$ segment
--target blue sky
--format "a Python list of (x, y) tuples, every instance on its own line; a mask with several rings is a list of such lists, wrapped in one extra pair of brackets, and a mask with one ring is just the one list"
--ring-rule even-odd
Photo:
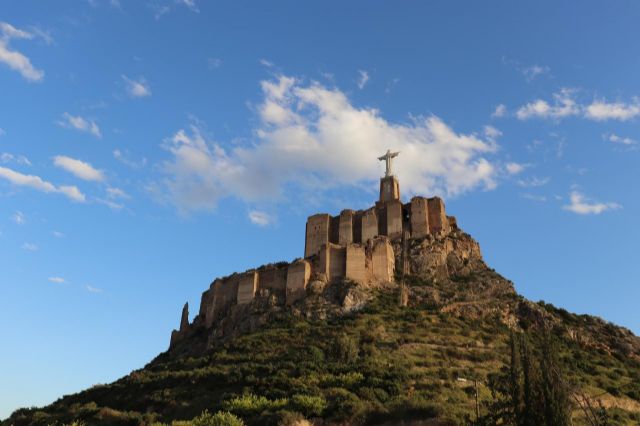
[(307, 215), (368, 206), (374, 202), (383, 165), (374, 159), (388, 148), (402, 151), (395, 164), (403, 195), (444, 196), (448, 211), (480, 243), (487, 263), (514, 282), (518, 291), (532, 300), (542, 299), (576, 312), (597, 315), (640, 333), (640, 318), (637, 314), (640, 238), (640, 167), (640, 48), (639, 5), (636, 1), (584, 2), (431, 2), (208, 2), (193, 0), (3, 1), (0, 10), (0, 323), (0, 419), (19, 406), (40, 405), (97, 383), (109, 382), (141, 366), (167, 348), (171, 329), (177, 327), (184, 300), (196, 311), (200, 294), (215, 277), (270, 262), (302, 256)]

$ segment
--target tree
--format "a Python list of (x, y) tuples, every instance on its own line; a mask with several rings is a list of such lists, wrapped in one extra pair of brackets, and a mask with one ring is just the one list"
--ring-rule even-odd
[(489, 412), (479, 420), (479, 424), (502, 424), (518, 426), (566, 426), (571, 424), (571, 415), (570, 388), (565, 380), (558, 354), (557, 344), (551, 334), (546, 330), (541, 333), (533, 334), (529, 333), (511, 334), (509, 343), (510, 353), (510, 364), (499, 373), (490, 377), (489, 384), (494, 400), (489, 406)]

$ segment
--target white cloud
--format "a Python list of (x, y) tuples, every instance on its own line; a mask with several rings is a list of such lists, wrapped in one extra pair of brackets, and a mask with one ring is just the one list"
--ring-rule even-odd
[(518, 174), (525, 170), (526, 166), (526, 165), (514, 162), (508, 162), (505, 167), (507, 171), (510, 175), (513, 175)]
[(59, 186), (57, 187), (51, 183), (44, 180), (38, 176), (34, 175), (26, 175), (8, 168), (0, 167), (0, 178), (3, 178), (15, 185), (30, 187), (39, 191), (47, 193), (60, 193), (65, 195), (74, 201), (83, 202), (85, 201), (85, 197), (76, 186)]
[(526, 187), (538, 187), (543, 186), (549, 183), (551, 179), (550, 177), (539, 178), (537, 177), (533, 177), (526, 179), (522, 179), (517, 182), (519, 186)]
[(591, 104), (578, 103), (575, 98), (575, 90), (564, 88), (553, 95), (553, 103), (538, 99), (519, 108), (516, 112), (516, 117), (521, 120), (533, 118), (537, 118), (560, 119), (572, 116), (578, 116), (589, 120), (598, 121), (615, 120), (622, 121), (626, 121), (640, 116), (640, 100), (637, 98), (633, 98), (632, 102), (608, 102), (605, 100), (597, 100), (590, 103)]
[(563, 209), (582, 215), (593, 214), (600, 214), (609, 210), (615, 210), (621, 208), (622, 206), (613, 202), (606, 203), (592, 202), (586, 198), (583, 194), (577, 191), (572, 191), (570, 194), (570, 204), (563, 206)]
[(264, 58), (261, 58), (259, 61), (260, 64), (268, 68), (270, 68), (274, 67), (274, 63)]
[(89, 181), (104, 181), (104, 176), (103, 172), (94, 168), (91, 164), (65, 156), (54, 156), (54, 165), (63, 169), (81, 179)]
[(611, 119), (613, 120), (624, 121), (640, 116), (640, 102), (636, 99), (631, 103), (617, 102), (611, 103), (603, 100), (595, 101), (586, 107), (585, 117), (597, 121), (603, 121)]
[(87, 132), (101, 139), (101, 132), (97, 124), (92, 120), (86, 119), (80, 116), (74, 116), (66, 112), (63, 115), (63, 120), (57, 123), (63, 127), (76, 129), (80, 131)]
[(498, 129), (492, 126), (488, 125), (484, 127), (483, 132), (487, 139), (492, 140), (494, 140), (498, 138), (504, 134)]
[(0, 22), (0, 62), (4, 63), (10, 68), (20, 73), (27, 81), (38, 82), (44, 78), (44, 71), (38, 69), (33, 66), (29, 58), (17, 50), (12, 50), (9, 45), (10, 39), (33, 39), (35, 34), (22, 30), (18, 29), (5, 22)]
[(494, 111), (491, 116), (493, 118), (500, 118), (506, 116), (507, 112), (507, 108), (504, 104), (501, 104), (497, 105)]
[(134, 97), (144, 97), (151, 96), (151, 90), (146, 80), (142, 77), (137, 80), (133, 80), (124, 75), (122, 75), (123, 80), (127, 83), (127, 90), (130, 95)]
[(525, 120), (531, 118), (546, 118), (559, 119), (580, 114), (581, 108), (576, 102), (573, 96), (574, 91), (570, 89), (564, 88), (557, 93), (553, 95), (554, 99), (553, 105), (541, 99), (536, 100), (519, 108), (516, 112), (516, 117), (521, 120)]
[(22, 246), (23, 249), (29, 251), (37, 251), (39, 248), (36, 244), (25, 242)]
[(251, 222), (252, 223), (259, 226), (266, 226), (272, 223), (273, 220), (271, 216), (265, 212), (255, 210), (248, 212), (248, 216)]
[(609, 141), (615, 144), (619, 144), (624, 145), (629, 147), (632, 146), (637, 145), (637, 141), (628, 137), (622, 137), (612, 133), (610, 134), (604, 134), (603, 137), (604, 139)]
[(65, 234), (59, 231), (53, 231), (52, 234), (54, 237), (59, 238), (65, 238), (66, 236)]
[(108, 198), (113, 199), (121, 198), (124, 199), (129, 199), (130, 197), (126, 192), (119, 188), (112, 187), (108, 187), (106, 190)]
[(520, 70), (525, 77), (526, 81), (532, 81), (537, 77), (544, 74), (548, 73), (551, 69), (547, 66), (542, 66), (535, 64), (536, 65), (520, 67)]
[(16, 211), (12, 217), (13, 221), (17, 224), (19, 225), (23, 225), (26, 223), (26, 219), (24, 215), (21, 211)]
[(48, 280), (49, 281), (53, 283), (61, 284), (66, 282), (66, 280), (64, 278), (60, 277), (49, 277)]
[(358, 70), (359, 78), (358, 76), (357, 84), (358, 88), (362, 90), (364, 87), (368, 82), (370, 78), (368, 72), (363, 70)]
[(102, 293), (103, 291), (102, 289), (90, 286), (91, 285), (86, 285), (85, 287), (87, 291), (88, 291), (92, 293)]
[(367, 185), (373, 189), (382, 173), (382, 164), (375, 159), (389, 148), (401, 152), (394, 165), (405, 194), (439, 194), (456, 195), (479, 187), (490, 189), (496, 186), (497, 167), (485, 157), (496, 150), (495, 142), (474, 134), (457, 133), (436, 116), (417, 118), (406, 124), (389, 123), (377, 110), (353, 106), (345, 94), (337, 89), (329, 89), (316, 82), (305, 85), (295, 78), (280, 76), (274, 81), (262, 81), (264, 100), (257, 108), (261, 122), (255, 131), (256, 139), (253, 144), (226, 149), (206, 139), (199, 127), (192, 125), (190, 131), (181, 129), (162, 145), (173, 157), (163, 165), (167, 176), (164, 182), (170, 200), (184, 212), (214, 208), (219, 198), (232, 195), (245, 200), (273, 199), (282, 193), (285, 184), (291, 184), (316, 193), (338, 187)]
[(195, 12), (199, 12), (199, 10), (198, 8), (195, 0), (176, 0), (177, 2), (178, 3), (183, 5)]
[(111, 200), (110, 199), (96, 198), (95, 201), (108, 207), (112, 210), (118, 211), (125, 207), (124, 206), (124, 205)]
[(15, 156), (15, 155), (8, 153), (3, 153), (1, 154), (0, 155), (0, 162), (5, 163), (9, 163), (14, 162), (20, 165), (22, 165), (31, 166), (32, 164), (28, 158), (22, 155)]

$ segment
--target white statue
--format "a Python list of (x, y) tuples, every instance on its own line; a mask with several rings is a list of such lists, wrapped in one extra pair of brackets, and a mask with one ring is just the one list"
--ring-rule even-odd
[(388, 177), (392, 175), (392, 159), (398, 156), (399, 152), (392, 152), (388, 149), (385, 155), (382, 156), (377, 159), (381, 161), (385, 160), (386, 164), (386, 168), (385, 177)]

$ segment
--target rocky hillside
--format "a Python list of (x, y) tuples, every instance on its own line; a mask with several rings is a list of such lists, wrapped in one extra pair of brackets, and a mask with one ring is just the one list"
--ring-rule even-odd
[[(96, 386), (75, 395), (65, 396), (48, 407), (18, 410), (2, 425), (63, 424), (77, 420), (92, 424), (154, 424), (194, 418), (204, 411), (232, 413), (247, 424), (297, 424), (336, 425), (359, 424), (469, 424), (476, 416), (476, 380), (480, 415), (487, 410), (494, 398), (488, 387), (489, 377), (509, 363), (509, 334), (546, 329), (558, 342), (559, 358), (573, 390), (593, 397), (606, 408), (611, 424), (640, 424), (640, 339), (625, 329), (591, 316), (575, 315), (542, 302), (534, 303), (519, 296), (511, 283), (484, 264), (478, 244), (467, 234), (457, 229), (449, 234), (395, 243), (396, 280), (371, 289), (346, 281), (328, 283), (322, 275), (312, 277), (305, 298), (288, 307), (273, 294), (256, 298), (249, 304), (232, 306), (212, 329), (200, 328), (142, 368), (113, 383)], [(575, 424), (587, 424), (577, 405), (573, 415)]]

